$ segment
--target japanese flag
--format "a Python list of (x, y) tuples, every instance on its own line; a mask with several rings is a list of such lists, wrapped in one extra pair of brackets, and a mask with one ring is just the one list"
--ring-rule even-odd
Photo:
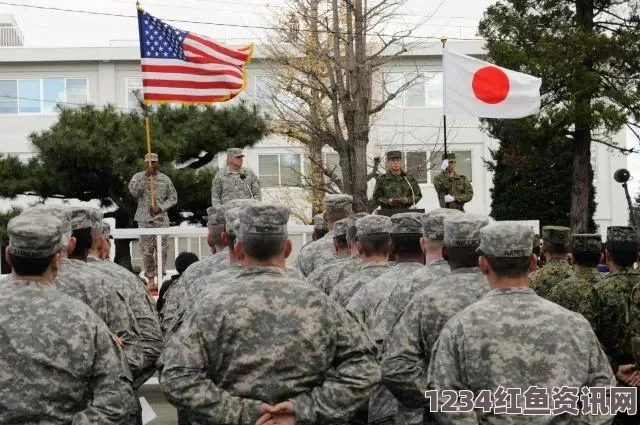
[(525, 74), (499, 67), (487, 62), (457, 53), (451, 52), (445, 49), (443, 62), (444, 84), (444, 114), (460, 114), (483, 118), (520, 118), (538, 113), (540, 108), (540, 93), (541, 79)]

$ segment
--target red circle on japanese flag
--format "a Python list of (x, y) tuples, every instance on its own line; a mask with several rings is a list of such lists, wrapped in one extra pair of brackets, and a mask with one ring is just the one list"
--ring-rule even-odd
[(475, 97), (484, 103), (493, 104), (497, 104), (505, 100), (509, 93), (510, 85), (508, 76), (499, 68), (492, 66), (488, 66), (482, 68), (475, 72), (472, 83), (472, 87)]

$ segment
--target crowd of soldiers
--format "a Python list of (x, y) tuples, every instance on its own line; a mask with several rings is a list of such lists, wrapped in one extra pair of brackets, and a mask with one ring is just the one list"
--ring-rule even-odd
[[(177, 408), (180, 424), (292, 425), (321, 423), (388, 425), (492, 423), (638, 423), (635, 415), (590, 409), (590, 400), (583, 396), (590, 387), (608, 390), (601, 396), (609, 402), (612, 388), (640, 386), (640, 370), (636, 368), (640, 346), (640, 273), (634, 269), (639, 247), (633, 227), (609, 227), (605, 252), (609, 274), (596, 271), (603, 250), (599, 235), (571, 235), (568, 228), (548, 226), (542, 229), (542, 250), (548, 262), (538, 271), (534, 232), (527, 226), (443, 207), (425, 213), (403, 212), (390, 217), (353, 212), (351, 195), (326, 195), (323, 215), (315, 220), (314, 241), (303, 247), (293, 265), (288, 260), (293, 248), (286, 229), (291, 214), (285, 205), (250, 199), (232, 199), (208, 208), (208, 240), (214, 254), (191, 264), (166, 292), (159, 316), (153, 300), (135, 275), (108, 260), (109, 231), (99, 210), (93, 208), (46, 206), (31, 207), (8, 223), (9, 244), (7, 257), (14, 271), (0, 283), (0, 424), (137, 424), (142, 421), (136, 392), (156, 371), (167, 400)], [(561, 392), (565, 405), (533, 416), (499, 413), (500, 391), (520, 390), (511, 401), (526, 407), (533, 387), (549, 396)], [(432, 396), (454, 390), (460, 399), (452, 411), (449, 398)], [(479, 403), (478, 396), (489, 390), (495, 410)], [(477, 403), (476, 409), (462, 409), (463, 397)], [(565, 404), (575, 399), (575, 412)]]

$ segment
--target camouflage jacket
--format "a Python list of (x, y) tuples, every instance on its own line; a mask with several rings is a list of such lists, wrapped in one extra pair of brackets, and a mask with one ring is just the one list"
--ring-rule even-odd
[(337, 256), (335, 261), (321, 266), (313, 271), (306, 279), (307, 283), (323, 291), (328, 295), (330, 294), (334, 286), (348, 274), (356, 270), (361, 264), (359, 257), (354, 257), (350, 255), (345, 255), (343, 256)]
[(598, 295), (594, 286), (604, 278), (595, 268), (589, 268), (577, 266), (572, 276), (562, 281), (553, 287), (547, 297), (548, 300), (577, 313), (582, 314), (590, 323), (597, 335), (598, 333), (598, 318), (600, 306)]
[(93, 425), (98, 424), (123, 424), (133, 408), (134, 397), (131, 385), (132, 379), (122, 352), (113, 339), (109, 330), (101, 319), (84, 303), (56, 290), (49, 282), (19, 281), (12, 277), (1, 282), (0, 299), (0, 362), (2, 369), (0, 376), (0, 423), (7, 424)]
[(118, 336), (124, 344), (124, 352), (132, 374), (135, 378), (143, 372), (145, 362), (144, 351), (140, 335), (140, 331), (133, 313), (127, 303), (127, 292), (123, 290), (121, 284), (96, 268), (92, 268), (88, 263), (78, 260), (65, 258), (61, 260), (61, 266), (54, 284), (55, 288), (66, 294), (83, 302), (90, 307), (105, 323), (111, 332)]
[(301, 273), (301, 279), (305, 279), (317, 268), (323, 265), (331, 263), (338, 258), (335, 249), (333, 239), (333, 231), (330, 231), (321, 238), (306, 245), (304, 249), (300, 251), (296, 259), (296, 267)]
[[(583, 317), (537, 296), (531, 288), (516, 288), (493, 289), (480, 300), (453, 317), (444, 327), (433, 349), (425, 390), (471, 390), (470, 398), (475, 399), (482, 389), (493, 395), (502, 389), (506, 397), (507, 388), (519, 388), (523, 393), (516, 398), (519, 407), (527, 407), (526, 393), (531, 386), (543, 388), (549, 398), (560, 388), (572, 389), (615, 386), (615, 379), (591, 326)], [(605, 415), (573, 416), (565, 411), (538, 416), (497, 414), (491, 409), (487, 412), (477, 408), (468, 413), (442, 413), (445, 397), (440, 397), (436, 415), (439, 424), (523, 424), (531, 425), (576, 423), (609, 424), (614, 417)]]
[(137, 172), (132, 178), (129, 184), (129, 190), (132, 195), (138, 202), (134, 220), (138, 222), (150, 222), (159, 221), (163, 223), (168, 223), (169, 219), (166, 211), (177, 204), (177, 193), (175, 188), (169, 177), (159, 172), (156, 176), (153, 176), (156, 205), (162, 210), (161, 214), (152, 217), (150, 213), (151, 201), (151, 197), (148, 177), (145, 172)]
[(282, 269), (271, 267), (258, 267), (244, 270), (236, 277), (244, 283), (217, 288), (200, 301), (197, 311), (189, 315), (181, 327), (168, 342), (163, 357), (165, 362), (160, 381), (168, 400), (177, 407), (187, 410), (196, 421), (207, 423), (253, 425), (259, 417), (261, 402), (274, 403), (290, 400), (294, 405), (297, 423), (327, 423), (347, 421), (368, 398), (374, 386), (379, 382), (380, 372), (371, 343), (358, 323), (326, 296), (300, 280), (287, 277)]
[(538, 295), (546, 299), (549, 295), (551, 291), (557, 284), (573, 275), (573, 269), (569, 263), (565, 260), (550, 260), (544, 267), (533, 272), (529, 277), (529, 285), (536, 293)]
[[(422, 196), (420, 187), (416, 179), (410, 175), (403, 172), (401, 174), (395, 175), (388, 173), (381, 175), (377, 178), (373, 194), (373, 199), (383, 208), (406, 208), (416, 204), (421, 200)], [(404, 205), (395, 205), (391, 206), (388, 201), (392, 198), (407, 198), (408, 203)]]
[(478, 300), (489, 291), (489, 285), (478, 267), (453, 269), (447, 276), (433, 283), (413, 298), (383, 344), (382, 362), (383, 370), (383, 381), (401, 403), (408, 407), (422, 407), (425, 402), (424, 391), (426, 387), (427, 369), (429, 364), (431, 351), (444, 324), (457, 313)]
[(127, 296), (126, 300), (129, 307), (132, 312), (140, 333), (140, 337), (144, 355), (144, 363), (139, 375), (135, 377), (134, 388), (138, 388), (156, 373), (156, 362), (161, 352), (163, 344), (163, 336), (153, 300), (145, 288), (141, 285), (136, 276), (116, 263), (89, 256), (86, 263), (103, 272), (122, 284), (123, 292)]
[(350, 275), (334, 287), (329, 297), (335, 301), (343, 307), (346, 307), (350, 300), (358, 291), (363, 286), (371, 282), (388, 271), (390, 267), (389, 263), (385, 261), (386, 262), (370, 263), (364, 263), (358, 271)]
[(254, 172), (248, 168), (242, 167), (238, 172), (234, 172), (226, 168), (217, 173), (212, 181), (211, 198), (213, 206), (219, 205), (223, 205), (231, 200), (238, 199), (250, 199), (261, 200), (261, 194), (260, 183)]
[(640, 282), (640, 272), (632, 270), (623, 270), (612, 272), (596, 284), (595, 288), (600, 301), (598, 337), (615, 370), (618, 365), (634, 363), (632, 336), (638, 330), (632, 329), (640, 323), (640, 309), (634, 306), (633, 291)]
[[(466, 176), (454, 172), (454, 176), (450, 176), (445, 172), (441, 172), (434, 180), (434, 187), (436, 191), (441, 209), (442, 208), (449, 208), (464, 211), (464, 204), (470, 201), (473, 197), (473, 188)], [(448, 204), (444, 202), (444, 196), (448, 194), (455, 198), (455, 201)]]

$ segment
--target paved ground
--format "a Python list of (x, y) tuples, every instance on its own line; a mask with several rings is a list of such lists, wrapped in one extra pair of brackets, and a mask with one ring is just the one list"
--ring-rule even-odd
[(144, 384), (139, 392), (139, 397), (145, 397), (152, 407), (158, 417), (149, 423), (149, 425), (177, 425), (177, 417), (175, 408), (167, 402), (158, 384)]

